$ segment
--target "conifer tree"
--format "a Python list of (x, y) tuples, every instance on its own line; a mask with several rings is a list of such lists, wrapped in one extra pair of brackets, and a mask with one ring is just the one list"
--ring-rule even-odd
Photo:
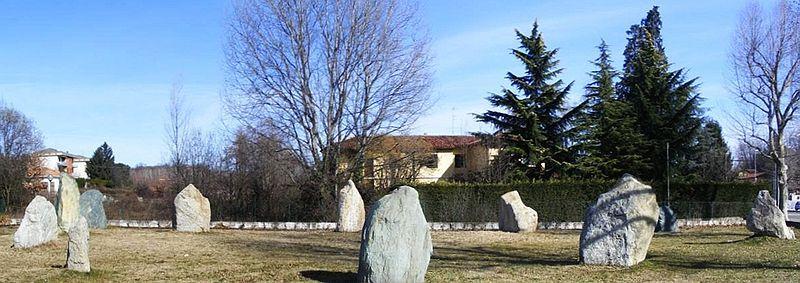
[(618, 74), (613, 68), (607, 44), (603, 40), (598, 48), (600, 54), (598, 58), (591, 63), (597, 68), (589, 74), (592, 80), (586, 87), (585, 97), (588, 104), (580, 118), (579, 127), (581, 131), (581, 158), (580, 163), (581, 176), (589, 178), (618, 178), (624, 173), (631, 173), (636, 174), (646, 166), (642, 157), (634, 154), (637, 147), (642, 145), (635, 143), (642, 140), (641, 135), (635, 127), (635, 121), (631, 115), (627, 104), (617, 99), (614, 82)]
[(633, 25), (628, 33), (630, 37), (625, 53), (624, 71), (618, 86), (618, 94), (621, 100), (628, 104), (632, 115), (636, 120), (636, 126), (644, 139), (635, 142), (642, 145), (629, 154), (646, 157), (648, 166), (640, 175), (646, 179), (663, 179), (666, 175), (666, 147), (669, 143), (671, 167), (678, 169), (678, 174), (683, 175), (688, 173), (687, 167), (700, 125), (702, 111), (699, 106), (701, 99), (697, 93), (696, 78), (687, 80), (683, 69), (671, 71), (661, 42), (660, 33), (661, 23), (658, 7), (654, 7), (640, 25)]
[(541, 34), (538, 30), (538, 23), (534, 23), (530, 36), (515, 31), (521, 44), (520, 48), (512, 50), (512, 54), (524, 64), (525, 70), (524, 75), (516, 75), (510, 72), (506, 76), (515, 90), (505, 89), (487, 98), (492, 105), (504, 111), (491, 110), (475, 116), (478, 121), (492, 124), (497, 130), (497, 135), (503, 144), (505, 154), (510, 156), (515, 168), (530, 179), (545, 179), (558, 176), (563, 176), (575, 169), (577, 156), (573, 140), (576, 136), (577, 130), (573, 125), (574, 119), (584, 106), (585, 102), (571, 109), (566, 108), (566, 97), (573, 83), (566, 84), (558, 77), (562, 70), (558, 66), (558, 61), (555, 57), (558, 49), (548, 50)]
[(87, 173), (91, 179), (97, 179), (111, 181), (113, 176), (113, 170), (115, 163), (113, 150), (105, 141), (101, 146), (97, 148), (87, 164)]
[(726, 181), (730, 179), (732, 167), (732, 160), (729, 148), (722, 135), (722, 128), (714, 119), (708, 119), (703, 125), (699, 132), (696, 146), (694, 148), (694, 154), (691, 159), (694, 166), (691, 168), (693, 177), (696, 181)]

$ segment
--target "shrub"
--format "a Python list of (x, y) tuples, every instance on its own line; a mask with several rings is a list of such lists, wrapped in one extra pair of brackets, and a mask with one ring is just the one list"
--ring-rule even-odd
[[(506, 192), (517, 190), (525, 203), (538, 212), (540, 221), (582, 221), (586, 209), (595, 202), (599, 195), (609, 190), (615, 181), (597, 180), (559, 180), (557, 181), (542, 181), (501, 184), (437, 183), (412, 185), (419, 191), (420, 199), (428, 221), (445, 222), (453, 221), (462, 222), (482, 222), (497, 221), (497, 209), (499, 197)], [(751, 184), (747, 183), (681, 183), (670, 185), (670, 205), (681, 218), (698, 218), (743, 216), (747, 213), (758, 190), (770, 188), (768, 183)], [(660, 184), (653, 184), (659, 203), (665, 203), (666, 187)]]

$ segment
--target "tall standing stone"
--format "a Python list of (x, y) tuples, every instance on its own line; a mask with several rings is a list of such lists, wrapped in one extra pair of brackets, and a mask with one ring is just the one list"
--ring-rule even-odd
[(66, 266), (68, 270), (87, 273), (90, 272), (89, 249), (89, 233), (87, 221), (84, 217), (80, 217), (69, 230), (68, 234), (69, 240), (67, 250), (67, 259)]
[(511, 191), (501, 196), (499, 203), (499, 209), (498, 213), (499, 217), (499, 230), (507, 232), (529, 232), (537, 230), (538, 220), (538, 215), (536, 211), (529, 207), (525, 206), (518, 192), (519, 191)]
[(747, 228), (757, 236), (766, 236), (775, 237), (783, 239), (795, 239), (794, 232), (786, 224), (785, 216), (767, 190), (761, 190), (758, 194), (751, 210), (746, 219)]
[(40, 245), (56, 239), (59, 231), (58, 222), (54, 206), (45, 198), (37, 195), (29, 204), (25, 209), (25, 213), (19, 227), (13, 237), (13, 248), (28, 248)]
[(362, 235), (359, 259), (358, 282), (424, 282), (425, 276), (433, 249), (430, 231), (418, 198), (418, 193), (413, 187), (403, 186), (396, 189), (376, 202), (371, 209), (366, 221)]
[(68, 232), (69, 230), (78, 219), (80, 215), (80, 205), (79, 203), (80, 193), (78, 189), (77, 182), (69, 174), (61, 172), (60, 185), (57, 195), (56, 202), (56, 210), (58, 218), (58, 225), (63, 231)]
[(100, 191), (92, 189), (94, 190), (89, 190), (81, 194), (79, 201), (80, 207), (80, 215), (85, 218), (86, 218), (89, 228), (96, 229), (106, 229), (107, 225), (107, 220), (103, 205), (104, 196)]
[(176, 211), (176, 227), (177, 231), (186, 232), (206, 232), (210, 230), (210, 224), (211, 214), (210, 203), (194, 185), (190, 184), (179, 193), (175, 198), (174, 203)]
[(659, 210), (654, 190), (650, 187), (641, 183), (629, 174), (625, 174), (616, 184), (613, 189), (599, 196), (596, 204), (589, 208), (586, 214), (580, 239), (580, 258), (583, 263), (588, 264), (626, 266), (632, 266), (644, 260), (654, 233), (656, 222), (658, 218)]
[(338, 192), (338, 212), (337, 231), (344, 232), (360, 232), (363, 226), (365, 219), (365, 211), (363, 199), (352, 180), (348, 180), (348, 184), (340, 189)]

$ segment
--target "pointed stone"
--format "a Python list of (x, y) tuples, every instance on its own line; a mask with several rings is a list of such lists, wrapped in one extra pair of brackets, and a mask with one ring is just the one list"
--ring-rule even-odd
[(104, 196), (100, 191), (92, 189), (85, 192), (79, 197), (80, 211), (80, 215), (86, 219), (90, 229), (106, 229), (107, 225), (107, 220), (103, 204)]
[(186, 232), (206, 232), (210, 231), (210, 224), (211, 214), (210, 203), (194, 185), (190, 184), (179, 193), (175, 198), (174, 203), (176, 211), (176, 227), (177, 231)]
[(580, 239), (580, 261), (587, 264), (625, 266), (633, 266), (644, 260), (654, 233), (659, 211), (654, 190), (649, 186), (643, 184), (630, 175), (626, 173), (616, 184), (613, 189), (599, 196), (596, 204), (589, 208), (586, 214)]
[(364, 226), (359, 257), (358, 282), (424, 282), (425, 276), (433, 249), (430, 231), (419, 201), (418, 193), (413, 187), (403, 186), (396, 189), (376, 202), (371, 209)]
[(58, 222), (55, 208), (46, 198), (37, 195), (29, 204), (26, 208), (25, 213), (19, 227), (13, 237), (13, 248), (28, 248), (40, 245), (56, 239), (59, 231)]
[(67, 251), (67, 261), (66, 265), (68, 270), (87, 273), (91, 271), (89, 257), (89, 233), (87, 221), (84, 217), (80, 217), (69, 230), (68, 235), (69, 239)]
[(757, 236), (766, 236), (775, 237), (783, 239), (795, 239), (795, 235), (791, 228), (786, 225), (785, 217), (782, 210), (778, 207), (775, 201), (767, 190), (763, 190), (759, 192), (751, 210), (746, 219), (747, 228)]
[(337, 231), (344, 232), (360, 232), (363, 226), (365, 219), (365, 209), (363, 200), (353, 181), (349, 180), (347, 185), (338, 190), (338, 212)]
[(66, 173), (61, 172), (60, 185), (57, 195), (56, 202), (56, 211), (58, 218), (58, 225), (64, 232), (68, 232), (69, 230), (78, 219), (80, 215), (80, 206), (79, 202), (80, 194), (76, 180)]
[(499, 227), (501, 231), (510, 232), (527, 232), (536, 231), (538, 224), (538, 213), (532, 208), (525, 206), (517, 190), (502, 195), (499, 204)]

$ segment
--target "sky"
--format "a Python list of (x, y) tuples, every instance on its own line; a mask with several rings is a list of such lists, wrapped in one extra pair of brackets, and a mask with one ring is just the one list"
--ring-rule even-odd
[[(224, 49), (227, 40), (225, 29), (231, 8), (228, 1), (0, 1), (0, 100), (22, 112), (34, 121), (44, 136), (45, 146), (88, 156), (105, 141), (114, 149), (118, 162), (134, 165), (162, 163), (167, 150), (164, 127), (170, 91), (175, 82), (181, 83), (191, 109), (192, 125), (207, 130), (220, 130), (232, 125), (222, 106), (221, 95), (225, 90)], [(609, 44), (616, 67), (620, 68), (628, 27), (638, 23), (654, 5), (659, 5), (663, 23), (662, 34), (667, 55), (674, 68), (686, 68), (689, 77), (697, 77), (706, 115), (720, 121), (729, 144), (735, 147), (735, 133), (728, 112), (735, 108), (733, 97), (727, 90), (729, 69), (728, 56), (732, 34), (745, 1), (470, 1), (420, 1), (419, 14), (431, 43), (434, 77), (432, 92), (436, 104), (408, 131), (413, 134), (464, 134), (477, 131), (492, 131), (489, 126), (474, 121), (473, 114), (485, 112), (490, 106), (484, 98), (508, 85), (505, 73), (522, 71), (522, 65), (510, 55), (511, 49), (519, 46), (514, 30), (529, 33), (534, 21), (538, 21), (548, 48), (559, 48), (557, 58), (564, 70), (560, 78), (566, 82), (575, 82), (569, 99), (574, 102), (582, 97), (601, 38)]]

